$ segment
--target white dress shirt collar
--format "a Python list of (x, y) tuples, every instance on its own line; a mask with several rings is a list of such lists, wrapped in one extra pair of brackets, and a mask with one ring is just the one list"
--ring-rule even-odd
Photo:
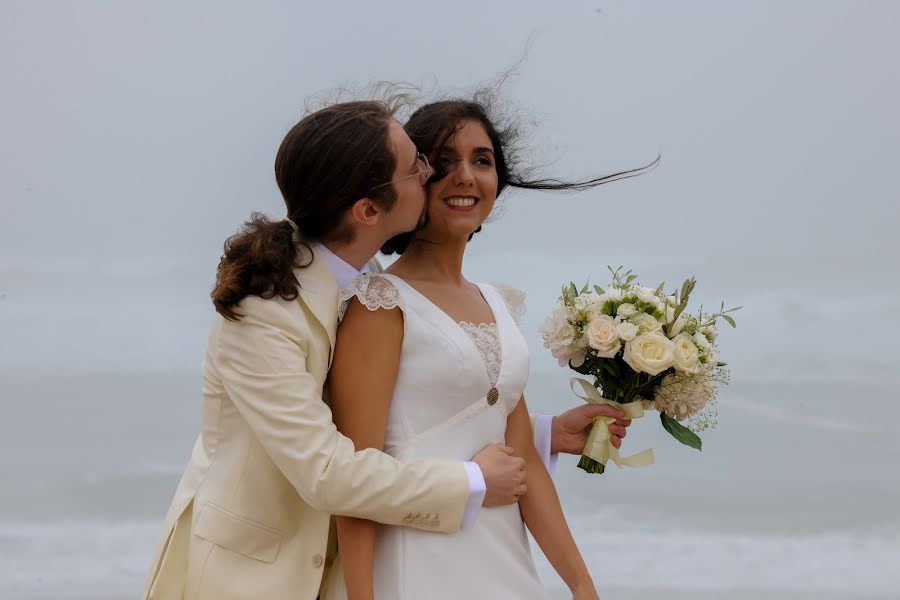
[(365, 265), (362, 270), (358, 270), (331, 251), (327, 247), (318, 242), (314, 244), (315, 250), (334, 277), (340, 289), (344, 288), (359, 275), (369, 272), (368, 264)]

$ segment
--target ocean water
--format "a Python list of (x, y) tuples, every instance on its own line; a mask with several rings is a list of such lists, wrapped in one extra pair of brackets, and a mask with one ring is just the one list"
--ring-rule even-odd
[[(610, 470), (602, 476), (588, 476), (575, 467), (575, 457), (562, 457), (555, 478), (570, 527), (604, 598), (634, 600), (673, 599), (818, 598), (896, 599), (900, 585), (900, 493), (895, 466), (900, 459), (899, 426), (888, 418), (897, 398), (893, 383), (825, 385), (738, 382), (721, 392), (718, 428), (705, 433), (703, 453), (676, 444), (651, 416), (631, 427), (625, 450), (655, 449), (658, 463), (644, 470)], [(126, 599), (135, 597), (141, 589), (165, 510), (198, 430), (198, 374), (147, 374), (5, 375), (3, 381), (4, 418), (0, 433), (0, 598)], [(555, 412), (575, 403), (566, 390), (566, 372), (534, 376), (526, 393), (533, 410)], [(534, 556), (551, 598), (567, 598), (567, 591), (536, 546)], [(867, 399), (868, 411), (848, 411), (851, 399)]]

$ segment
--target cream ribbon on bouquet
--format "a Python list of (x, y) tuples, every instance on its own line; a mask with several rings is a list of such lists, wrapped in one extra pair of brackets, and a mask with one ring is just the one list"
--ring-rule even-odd
[[(614, 418), (599, 416), (594, 419), (594, 424), (588, 436), (586, 444), (582, 454), (604, 465), (611, 459), (620, 469), (624, 466), (635, 468), (650, 466), (654, 463), (654, 454), (652, 448), (630, 456), (622, 457), (617, 449), (611, 442), (611, 436), (608, 426), (617, 420)], [(570, 383), (572, 391), (581, 399), (592, 404), (604, 404), (615, 407), (625, 412), (625, 419), (637, 419), (644, 415), (643, 403), (639, 401), (623, 404), (602, 397), (597, 389), (589, 382), (580, 378), (571, 378)], [(575, 384), (581, 387), (585, 395), (579, 394)]]

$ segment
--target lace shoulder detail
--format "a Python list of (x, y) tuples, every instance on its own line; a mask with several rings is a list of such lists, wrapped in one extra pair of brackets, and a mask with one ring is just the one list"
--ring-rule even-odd
[(495, 282), (491, 282), (491, 284), (501, 296), (516, 324), (521, 325), (524, 316), (526, 312), (525, 300), (527, 294), (521, 290), (503, 283)]
[(400, 295), (398, 290), (387, 278), (374, 274), (365, 274), (355, 279), (340, 291), (340, 306), (338, 314), (339, 321), (343, 319), (347, 308), (352, 298), (356, 297), (362, 305), (371, 311), (382, 309), (392, 309), (400, 306)]

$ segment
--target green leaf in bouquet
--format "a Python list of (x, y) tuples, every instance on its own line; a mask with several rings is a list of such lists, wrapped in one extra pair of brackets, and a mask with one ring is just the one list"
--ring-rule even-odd
[(674, 438), (683, 444), (698, 450), (702, 450), (702, 441), (696, 434), (676, 420), (668, 416), (665, 412), (661, 412), (660, 415), (662, 425)]
[(570, 361), (568, 366), (573, 370), (578, 373), (584, 375), (593, 375), (593, 369), (591, 365), (589, 360), (585, 360), (581, 365), (577, 367), (573, 366), (573, 363)]
[(637, 279), (637, 275), (636, 275), (631, 274), (626, 277), (625, 283), (626, 285), (630, 285), (633, 281)]
[(598, 286), (599, 285), (594, 285), (594, 289), (597, 294), (600, 295), (605, 294), (605, 292), (602, 287)]
[(735, 321), (731, 316), (722, 314), (722, 317), (725, 321), (729, 323), (733, 328), (736, 328), (736, 324)]
[(569, 291), (573, 299), (578, 296), (578, 292), (577, 288), (573, 282), (571, 283), (570, 284)]
[(716, 366), (718, 367), (722, 367), (727, 366), (727, 363), (723, 362), (717, 362)]
[(658, 296), (662, 294), (665, 284), (664, 280), (658, 287), (655, 292), (655, 296), (656, 294)]
[(589, 280), (582, 288), (580, 293), (583, 294), (587, 293), (587, 292), (589, 288)]

